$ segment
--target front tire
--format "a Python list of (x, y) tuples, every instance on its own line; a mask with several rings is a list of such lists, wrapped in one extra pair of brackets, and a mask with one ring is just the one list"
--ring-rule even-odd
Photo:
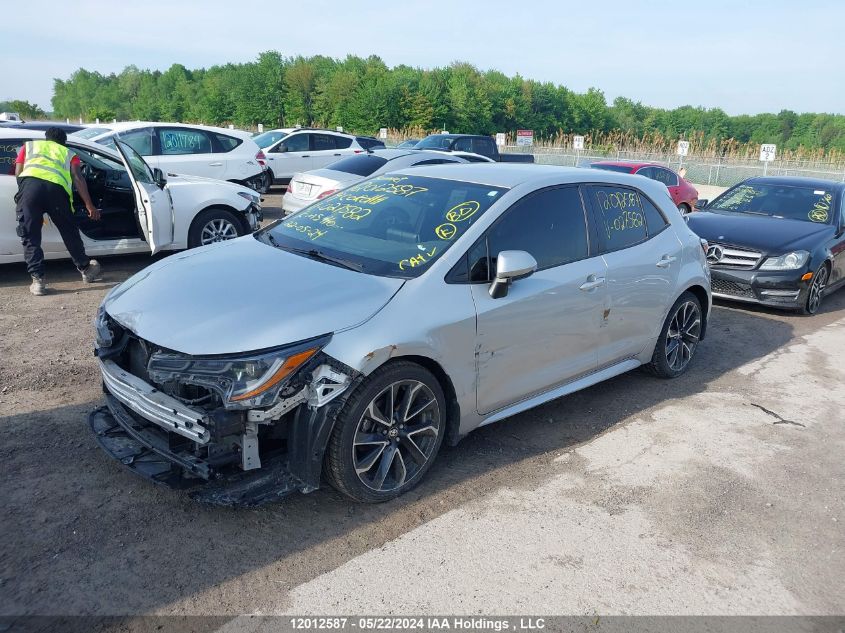
[(829, 276), (829, 270), (826, 263), (821, 265), (814, 275), (807, 296), (807, 298), (802, 308), (802, 312), (807, 315), (814, 315), (819, 311)]
[(676, 378), (687, 370), (698, 346), (701, 334), (703, 321), (701, 304), (694, 294), (688, 291), (682, 294), (671, 308), (661, 330), (651, 361), (646, 367), (653, 374), (662, 378)]
[(416, 486), (431, 466), (441, 446), (446, 426), (446, 404), (442, 388), (432, 373), (411, 361), (396, 361), (380, 368), (359, 385), (338, 413), (328, 445), (324, 463), (324, 476), (335, 489), (355, 501), (369, 503), (383, 502), (403, 494)]
[(678, 205), (678, 208), (682, 215), (686, 215), (692, 212), (691, 206), (686, 203), (682, 203)]
[(188, 248), (192, 248), (239, 237), (245, 234), (243, 224), (235, 214), (227, 209), (212, 207), (201, 212), (194, 219), (189, 229), (188, 238)]

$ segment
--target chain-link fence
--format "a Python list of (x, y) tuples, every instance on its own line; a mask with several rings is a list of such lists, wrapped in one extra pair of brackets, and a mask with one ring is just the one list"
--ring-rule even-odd
[(678, 171), (682, 164), (686, 169), (686, 179), (691, 182), (716, 186), (729, 187), (750, 177), (766, 175), (812, 177), (845, 182), (845, 163), (785, 159), (765, 163), (752, 159), (700, 157), (693, 156), (681, 157), (670, 153), (660, 152), (612, 151), (603, 152), (591, 149), (578, 152), (569, 148), (541, 146), (525, 146), (507, 145), (502, 151), (509, 153), (532, 153), (537, 164), (545, 164), (584, 167), (597, 160), (609, 160), (639, 162), (653, 162), (668, 166)]

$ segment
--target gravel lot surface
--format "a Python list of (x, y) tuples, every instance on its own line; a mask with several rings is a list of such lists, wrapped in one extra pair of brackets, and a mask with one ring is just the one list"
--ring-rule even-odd
[(48, 262), (49, 297), (31, 297), (23, 265), (0, 266), (0, 504), (0, 615), (25, 614), (461, 613), (630, 614), (845, 614), (842, 574), (845, 569), (845, 365), (845, 291), (830, 297), (816, 318), (722, 304), (714, 308), (710, 330), (689, 373), (674, 381), (661, 381), (636, 371), (478, 431), (454, 448), (445, 448), (422, 486), (398, 500), (378, 506), (354, 505), (328, 489), (251, 511), (201, 506), (179, 493), (157, 488), (125, 471), (101, 452), (87, 427), (86, 414), (100, 403), (100, 384), (92, 353), (92, 316), (107, 289), (149, 263), (149, 256), (104, 259), (104, 282), (84, 286), (70, 263)]

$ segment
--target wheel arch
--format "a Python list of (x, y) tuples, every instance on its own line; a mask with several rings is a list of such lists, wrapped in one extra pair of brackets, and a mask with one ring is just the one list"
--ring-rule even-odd
[(710, 297), (707, 291), (702, 285), (694, 284), (685, 289), (685, 292), (691, 292), (698, 299), (702, 309), (702, 326), (700, 340), (704, 339), (706, 335), (709, 314), (710, 312)]
[(211, 210), (220, 209), (228, 211), (234, 214), (246, 234), (250, 233), (251, 229), (246, 218), (246, 210), (240, 210), (228, 204), (216, 202), (198, 209), (192, 219), (189, 227), (188, 234), (194, 227), (198, 217), (207, 211)]
[(460, 439), (459, 432), (461, 415), (460, 406), (452, 380), (440, 364), (436, 360), (424, 356), (411, 354), (407, 355), (394, 356), (380, 367), (387, 365), (394, 361), (402, 360), (412, 362), (421, 366), (431, 372), (435, 377), (443, 390), (447, 407), (445, 442), (452, 446), (456, 445)]

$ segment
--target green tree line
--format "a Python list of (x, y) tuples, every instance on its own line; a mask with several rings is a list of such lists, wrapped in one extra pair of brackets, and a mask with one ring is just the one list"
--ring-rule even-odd
[(782, 149), (816, 149), (845, 151), (845, 115), (798, 113), (787, 110), (774, 114), (728, 116), (722, 109), (685, 106), (673, 109), (654, 108), (621, 96), (609, 104), (601, 90), (592, 88), (581, 94), (560, 85), (504, 74), (495, 70), (481, 71), (469, 64), (456, 62), (444, 68), (422, 69), (401, 65), (390, 68), (378, 57), (287, 57), (269, 50), (252, 62), (192, 69), (176, 63), (164, 72), (127, 67), (121, 73), (105, 75), (80, 68), (66, 80), (54, 79), (53, 115), (64, 118), (190, 121), (217, 124), (281, 126), (306, 125), (339, 126), (362, 133), (373, 133), (381, 127), (399, 128), (446, 129), (457, 132), (490, 134), (531, 128), (539, 138), (565, 133), (593, 134), (615, 132), (639, 136), (656, 133), (666, 139), (691, 138), (710, 144), (732, 139), (736, 143), (775, 142)]

